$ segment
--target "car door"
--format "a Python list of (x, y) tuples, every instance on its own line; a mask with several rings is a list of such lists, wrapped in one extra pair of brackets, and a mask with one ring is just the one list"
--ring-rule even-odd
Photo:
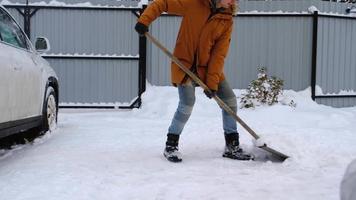
[(11, 112), (12, 116), (12, 120), (18, 120), (40, 115), (40, 109), (42, 101), (41, 96), (41, 69), (36, 65), (33, 52), (30, 44), (27, 38), (16, 22), (14, 20), (4, 9), (0, 9), (0, 31), (2, 36), (3, 42), (7, 44), (7, 49), (10, 54), (10, 58), (14, 72), (10, 74), (14, 81), (13, 86), (9, 92), (10, 103), (12, 108)]
[(10, 60), (10, 56), (6, 48), (5, 49), (6, 45), (2, 42), (1, 33), (0, 36), (0, 124), (6, 122), (11, 121), (12, 118), (11, 113), (10, 99), (9, 94), (10, 96), (10, 91), (13, 86), (13, 82), (12, 84), (13, 79), (10, 78), (14, 72)]

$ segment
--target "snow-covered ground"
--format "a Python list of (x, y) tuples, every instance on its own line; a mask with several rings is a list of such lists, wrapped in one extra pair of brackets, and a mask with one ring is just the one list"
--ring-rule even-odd
[[(12, 150), (0, 152), (0, 199), (23, 200), (37, 199), (52, 200), (66, 200), (153, 199), (223, 199), (256, 200), (260, 199), (271, 200), (339, 200), (339, 187), (347, 165), (356, 157), (356, 107), (338, 109), (316, 104), (310, 98), (310, 91), (306, 90), (300, 92), (286, 91), (285, 95), (297, 103), (297, 108), (281, 105), (251, 109), (242, 109), (237, 112), (268, 144), (291, 157), (283, 163), (264, 161), (264, 154), (253, 146), (252, 137), (240, 127), (241, 141), (245, 149), (257, 154), (259, 161), (238, 161), (222, 158), (221, 154), (224, 146), (220, 111), (215, 102), (206, 98), (201, 89), (197, 89), (197, 101), (191, 117), (181, 137), (180, 149), (183, 155), (183, 162), (178, 164), (167, 162), (162, 155), (167, 130), (177, 104), (177, 90), (172, 87), (154, 87), (150, 86), (144, 95), (142, 108), (130, 111), (114, 110), (60, 110), (58, 129), (37, 140), (33, 143), (16, 147)], [(235, 90), (238, 95), (242, 92)]]

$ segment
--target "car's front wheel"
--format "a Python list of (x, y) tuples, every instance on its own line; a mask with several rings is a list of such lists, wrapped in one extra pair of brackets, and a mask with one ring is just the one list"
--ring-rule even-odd
[(46, 96), (45, 101), (43, 113), (43, 131), (47, 132), (48, 131), (52, 131), (56, 128), (57, 124), (57, 114), (58, 114), (55, 90), (51, 87), (48, 87), (46, 92)]

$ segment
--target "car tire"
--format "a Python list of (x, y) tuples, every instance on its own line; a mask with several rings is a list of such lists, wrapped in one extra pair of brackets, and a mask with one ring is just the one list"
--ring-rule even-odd
[(48, 87), (46, 91), (46, 96), (43, 109), (43, 121), (42, 130), (43, 132), (52, 131), (55, 129), (56, 129), (57, 124), (57, 120), (58, 108), (56, 100), (56, 94), (54, 89), (52, 88), (54, 87)]

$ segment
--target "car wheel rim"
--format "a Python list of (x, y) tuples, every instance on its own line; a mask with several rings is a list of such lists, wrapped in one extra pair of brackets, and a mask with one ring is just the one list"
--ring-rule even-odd
[(57, 112), (56, 103), (55, 99), (53, 95), (50, 95), (48, 99), (47, 108), (47, 118), (49, 131), (51, 131), (55, 129), (56, 127), (56, 118)]

